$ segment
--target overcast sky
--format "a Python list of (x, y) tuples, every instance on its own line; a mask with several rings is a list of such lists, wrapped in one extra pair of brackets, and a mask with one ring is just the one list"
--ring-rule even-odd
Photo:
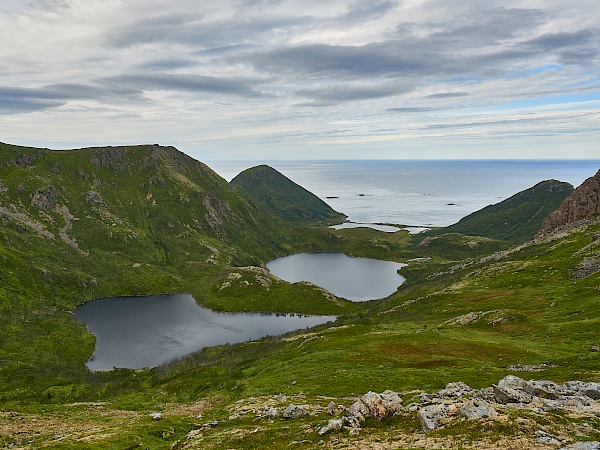
[(261, 160), (311, 158), (600, 158), (600, 3), (596, 0), (332, 0), (0, 0), (0, 142), (55, 148), (148, 143), (170, 144), (201, 160), (234, 159)]

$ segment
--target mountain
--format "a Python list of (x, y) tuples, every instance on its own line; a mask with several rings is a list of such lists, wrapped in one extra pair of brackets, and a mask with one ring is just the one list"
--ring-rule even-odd
[(551, 213), (544, 221), (539, 229), (538, 236), (549, 233), (553, 231), (585, 219), (600, 216), (600, 169), (595, 175), (587, 179), (568, 196), (560, 205), (557, 210)]
[(573, 186), (568, 183), (552, 180), (540, 182), (531, 188), (518, 193), (503, 201), (486, 207), (465, 217), (455, 224), (444, 228), (437, 232), (453, 232), (502, 240), (518, 243), (527, 241), (533, 237), (546, 217), (560, 205), (563, 201), (573, 190)]
[[(315, 229), (310, 236), (264, 210), (206, 166), (174, 148), (155, 145), (90, 148), (60, 151), (0, 144), (0, 394), (31, 378), (28, 387), (50, 383), (69, 374), (85, 375), (84, 363), (93, 350), (94, 340), (72, 316), (74, 306), (95, 298), (177, 292), (188, 292), (205, 305), (218, 310), (289, 311), (301, 313), (336, 313), (350, 303), (325, 299), (323, 292), (313, 286), (296, 287), (274, 280), (265, 291), (260, 284), (269, 276), (260, 266), (276, 256), (295, 251), (294, 241), (309, 246), (313, 237), (325, 232)], [(290, 296), (289, 289), (299, 294)]]
[(238, 187), (264, 209), (281, 218), (294, 223), (325, 223), (343, 220), (345, 216), (335, 211), (323, 201), (313, 194), (292, 181), (276, 170), (266, 165), (261, 165), (243, 171), (231, 180), (231, 185)]

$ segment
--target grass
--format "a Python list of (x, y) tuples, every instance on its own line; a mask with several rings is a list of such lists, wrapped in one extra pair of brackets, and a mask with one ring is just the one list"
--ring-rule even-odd
[[(329, 419), (323, 412), (301, 422), (266, 421), (251, 416), (228, 420), (236, 405), (281, 394), (295, 401), (326, 406), (331, 399), (343, 404), (368, 391), (397, 390), (409, 398), (411, 391), (436, 391), (449, 382), (463, 381), (475, 388), (489, 386), (506, 375), (511, 365), (546, 365), (540, 373), (517, 372), (518, 376), (563, 381), (574, 379), (599, 381), (600, 353), (590, 350), (600, 343), (599, 273), (579, 280), (572, 277), (584, 257), (598, 257), (600, 225), (572, 231), (563, 237), (512, 248), (505, 241), (446, 233), (424, 241), (426, 235), (410, 235), (403, 231), (388, 233), (362, 228), (341, 230), (285, 224), (268, 215), (250, 220), (260, 211), (244, 196), (230, 192), (226, 184), (192, 161), (137, 148), (124, 160), (109, 151), (95, 164), (90, 150), (81, 161), (32, 150), (37, 159), (28, 169), (8, 164), (19, 151), (5, 147), (0, 165), (2, 184), (10, 190), (0, 194), (0, 203), (8, 212), (17, 209), (55, 235), (53, 240), (6, 212), (0, 219), (0, 423), (18, 429), (35, 419), (47, 425), (37, 436), (34, 431), (22, 433), (30, 447), (77, 448), (84, 442), (91, 448), (222, 448), (267, 448), (274, 441), (291, 443), (300, 448), (314, 448), (321, 439), (315, 431)], [(83, 364), (93, 350), (95, 340), (70, 313), (77, 304), (99, 297), (189, 291), (203, 305), (227, 311), (270, 311), (339, 315), (335, 323), (255, 342), (209, 348), (155, 369), (136, 371), (123, 369), (90, 373)], [(395, 294), (384, 300), (360, 303), (327, 298), (319, 288), (270, 279), (259, 265), (277, 256), (302, 251), (339, 251), (351, 255), (404, 262), (416, 257), (430, 257), (400, 269), (407, 281)], [(425, 438), (438, 442), (454, 436), (468, 444), (493, 438), (500, 442), (541, 425), (551, 430), (584, 429), (583, 421), (589, 421), (588, 438), (598, 437), (598, 419), (572, 419), (561, 416), (527, 417), (522, 415), (506, 422), (473, 423), (457, 422)], [(407, 436), (420, 432), (414, 415), (397, 421), (369, 424), (360, 439), (387, 440), (404, 435), (397, 448), (416, 446)], [(66, 220), (57, 209), (39, 210), (30, 204), (40, 187), (65, 183), (56, 203), (67, 205), (73, 217), (68, 236), (77, 241), (79, 250), (59, 237)], [(202, 436), (186, 440), (186, 434), (212, 420), (221, 420), (217, 428), (202, 431)], [(346, 434), (326, 436), (326, 445), (353, 445)], [(93, 189), (101, 193), (106, 208), (86, 201), (86, 193)], [(7, 445), (21, 439), (16, 433), (0, 434), (0, 443)], [(148, 415), (157, 409), (166, 413), (164, 421), (153, 422)], [(145, 165), (154, 154), (162, 157), (164, 166)], [(201, 420), (193, 406), (205, 402)], [(221, 197), (207, 197), (207, 192), (221, 192)], [(517, 420), (531, 421), (523, 429)], [(56, 163), (61, 163), (58, 174), (53, 172)]]

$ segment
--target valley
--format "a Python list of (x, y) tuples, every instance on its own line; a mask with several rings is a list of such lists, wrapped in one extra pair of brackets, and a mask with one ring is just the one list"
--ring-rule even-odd
[[(385, 419), (368, 418), (354, 435), (347, 429), (318, 434), (332, 417), (327, 410), (333, 401), (333, 417), (346, 416), (346, 409), (367, 392), (395, 391), (407, 407), (417, 395), (438, 392), (449, 383), (463, 382), (474, 390), (490, 388), (508, 375), (560, 384), (573, 380), (591, 383), (600, 381), (600, 225), (598, 199), (600, 174), (587, 180), (583, 192), (558, 182), (546, 182), (466, 218), (454, 226), (413, 234), (403, 230), (392, 233), (368, 228), (330, 229), (345, 217), (265, 166), (253, 171), (261, 183), (253, 183), (252, 172), (229, 184), (209, 168), (171, 147), (143, 146), (54, 151), (0, 144), (0, 444), (10, 448), (307, 448), (558, 448), (540, 441), (538, 430), (556, 437), (561, 447), (577, 441), (600, 441), (600, 416), (594, 412), (498, 407), (499, 417), (472, 421), (459, 418), (425, 433), (417, 416), (422, 403)], [(85, 364), (95, 348), (95, 338), (72, 316), (75, 306), (97, 298), (190, 292), (200, 305), (219, 311), (289, 313), (338, 316), (336, 321), (302, 331), (237, 344), (210, 347), (152, 369), (91, 372)], [(352, 303), (310, 283), (288, 283), (269, 274), (264, 265), (275, 258), (302, 252), (331, 252), (409, 264), (398, 271), (406, 280), (395, 293), (381, 300)], [(295, 419), (268, 415), (271, 407), (283, 412), (290, 404), (305, 405), (306, 417)], [(272, 180), (276, 186), (261, 198), (262, 186)], [(574, 212), (582, 202), (586, 213)]]

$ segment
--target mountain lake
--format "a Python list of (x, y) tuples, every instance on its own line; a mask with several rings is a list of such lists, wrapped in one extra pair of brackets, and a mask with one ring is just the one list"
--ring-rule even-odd
[(86, 325), (88, 330), (96, 336), (96, 349), (86, 364), (90, 370), (109, 370), (115, 367), (135, 369), (158, 366), (209, 346), (238, 343), (258, 339), (268, 335), (278, 335), (335, 320), (335, 316), (307, 316), (291, 314), (259, 313), (227, 313), (217, 312), (200, 306), (190, 294), (171, 294), (136, 297), (114, 297), (99, 299), (78, 306), (74, 311), (75, 317)]
[(302, 253), (276, 259), (267, 264), (267, 268), (271, 273), (279, 278), (292, 283), (303, 281), (311, 282), (329, 291), (338, 297), (357, 302), (386, 298), (394, 293), (406, 279), (396, 272), (407, 264), (363, 258), (350, 257), (341, 253)]

